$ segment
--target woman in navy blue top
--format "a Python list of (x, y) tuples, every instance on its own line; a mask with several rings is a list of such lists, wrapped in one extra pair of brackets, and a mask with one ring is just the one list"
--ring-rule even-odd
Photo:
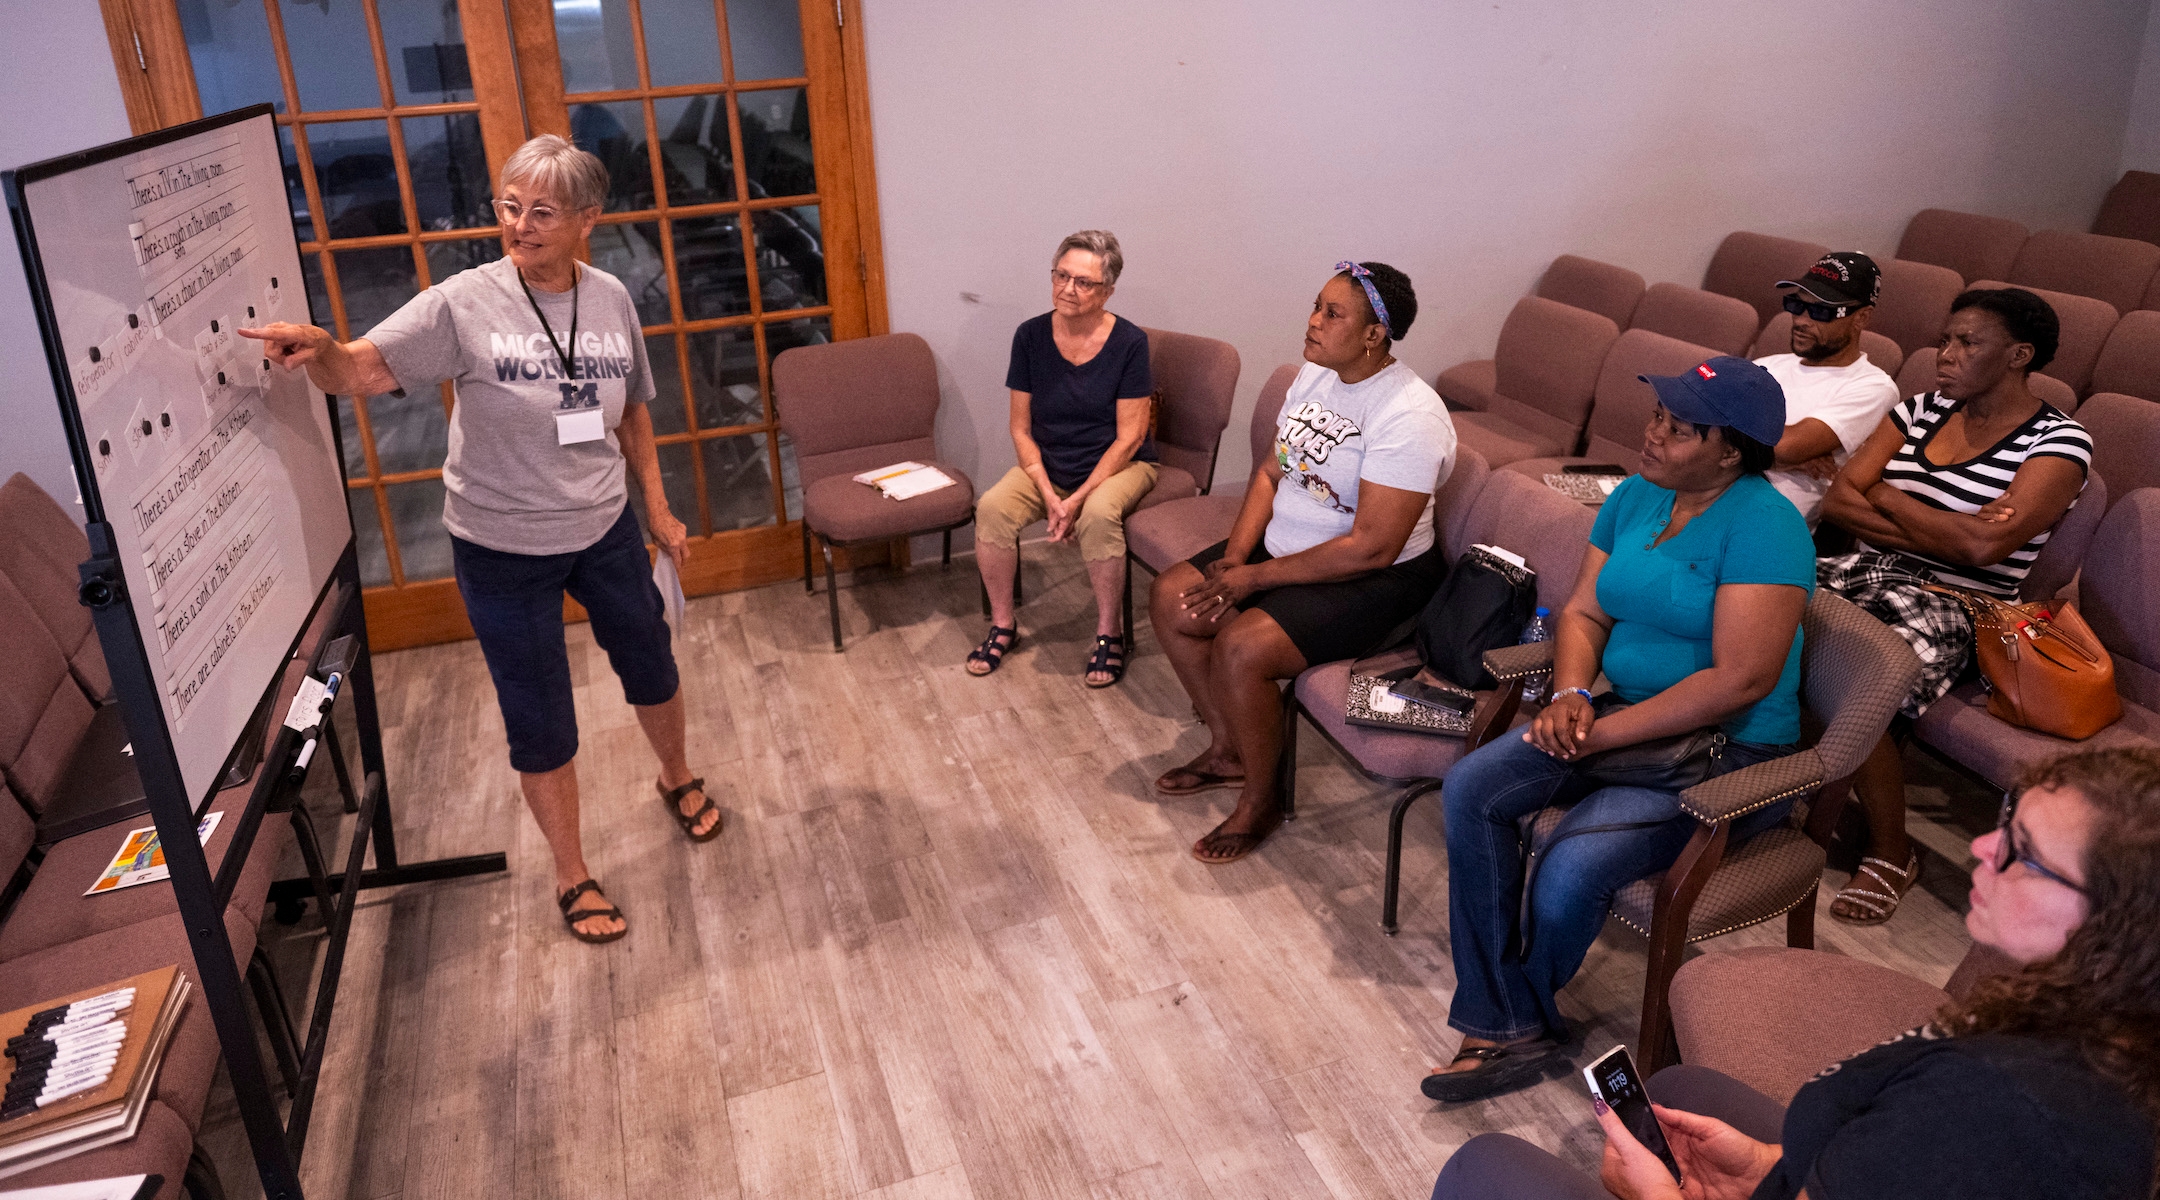
[(1087, 230), (1065, 237), (1053, 259), (1051, 311), (1021, 324), (1014, 335), (1007, 385), (1011, 393), (1010, 430), (1019, 463), (977, 500), (976, 556), (991, 606), (992, 628), (966, 664), (976, 676), (994, 672), (1017, 639), (1014, 588), (1020, 530), (1047, 517), (1051, 542), (1078, 542), (1098, 607), (1098, 635), (1086, 669), (1088, 687), (1107, 687), (1119, 681), (1125, 668), (1126, 644), (1121, 615), (1126, 573), (1123, 521), (1156, 483), (1156, 455), (1149, 432), (1152, 385), (1147, 334), (1105, 308), (1124, 263), (1117, 239), (1107, 231)]

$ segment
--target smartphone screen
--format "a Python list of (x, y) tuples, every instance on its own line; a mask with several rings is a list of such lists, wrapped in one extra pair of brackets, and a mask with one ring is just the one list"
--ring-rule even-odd
[(1640, 1143), (1657, 1155), (1665, 1164), (1677, 1183), (1681, 1181), (1681, 1173), (1666, 1141), (1631, 1057), (1624, 1047), (1616, 1047), (1583, 1070), (1594, 1095), (1602, 1097)]
[(1466, 693), (1444, 689), (1412, 679), (1395, 682), (1390, 689), (1393, 694), (1409, 702), (1460, 714), (1469, 712), (1475, 705), (1475, 697)]

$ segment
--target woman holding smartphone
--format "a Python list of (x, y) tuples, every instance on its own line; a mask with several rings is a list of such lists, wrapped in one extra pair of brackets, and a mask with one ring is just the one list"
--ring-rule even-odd
[(1486, 1133), (1465, 1144), (1441, 1171), (1433, 1200), (1493, 1198), (1668, 1200), (1752, 1196), (1760, 1200), (1892, 1195), (1903, 1200), (1967, 1200), (1974, 1197), (2129, 1198), (2155, 1195), (2155, 1121), (2160, 1118), (2160, 838), (2160, 748), (2076, 750), (2037, 767), (2005, 802), (1997, 830), (1977, 839), (1968, 932), (2023, 967), (1984, 982), (1933, 1021), (1824, 1070), (1786, 1108), (1730, 1078), (1702, 1068), (1672, 1068), (1649, 1081), (1648, 1093), (1683, 1182), (1601, 1100), (1593, 1102), (1607, 1140), (1598, 1180), (1518, 1138)]

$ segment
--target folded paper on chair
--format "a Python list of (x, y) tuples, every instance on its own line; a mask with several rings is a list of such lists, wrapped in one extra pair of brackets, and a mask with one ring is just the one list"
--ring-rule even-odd
[(852, 476), (855, 482), (875, 487), (888, 499), (905, 500), (953, 485), (955, 481), (936, 467), (911, 461), (907, 461)]

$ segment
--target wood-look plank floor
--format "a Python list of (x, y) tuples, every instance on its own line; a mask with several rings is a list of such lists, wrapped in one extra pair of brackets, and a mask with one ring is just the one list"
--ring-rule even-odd
[[(401, 853), (412, 859), (506, 849), (509, 874), (380, 893), (358, 914), (304, 1169), (309, 1197), (330, 1200), (503, 1196), (637, 1200), (1421, 1198), (1455, 1146), (1482, 1130), (1509, 1130), (1589, 1166), (1599, 1141), (1573, 1072), (1498, 1101), (1441, 1110), (1418, 1095), (1418, 1077), (1451, 1055), (1445, 864), (1434, 802), (1410, 819), (1401, 937), (1376, 927), (1389, 790), (1361, 779), (1309, 730), (1301, 752), (1300, 815), (1250, 860), (1211, 869), (1186, 851), (1228, 809), (1229, 793), (1174, 801), (1152, 794), (1152, 776), (1199, 751), (1205, 736), (1145, 625), (1123, 686), (1090, 692), (1080, 678), (1093, 624), (1084, 576), (1070, 554), (1032, 550), (1021, 645), (993, 678), (968, 677), (960, 663), (983, 628), (971, 562), (843, 585), (847, 652), (831, 652), (823, 599), (789, 585), (693, 601), (680, 642), (693, 760), (726, 812), (722, 839), (690, 846), (652, 796), (653, 763), (604, 658), (583, 626), (572, 628), (588, 859), (632, 924), (628, 939), (597, 949), (570, 940), (554, 908), (546, 849), (519, 802), (485, 668), (472, 642), (377, 658)], [(1886, 927), (1859, 931), (1821, 915), (1819, 945), (1942, 981), (1967, 945), (1959, 916), (1922, 891)], [(1644, 965), (1642, 941), (1613, 922), (1562, 1001), (1596, 1050), (1634, 1037)], [(233, 1196), (258, 1195), (228, 1094), (214, 1101), (205, 1134)], [(264, 931), (292, 979), (321, 943), (312, 919)], [(1776, 922), (1710, 943), (1707, 953), (1782, 939)]]

